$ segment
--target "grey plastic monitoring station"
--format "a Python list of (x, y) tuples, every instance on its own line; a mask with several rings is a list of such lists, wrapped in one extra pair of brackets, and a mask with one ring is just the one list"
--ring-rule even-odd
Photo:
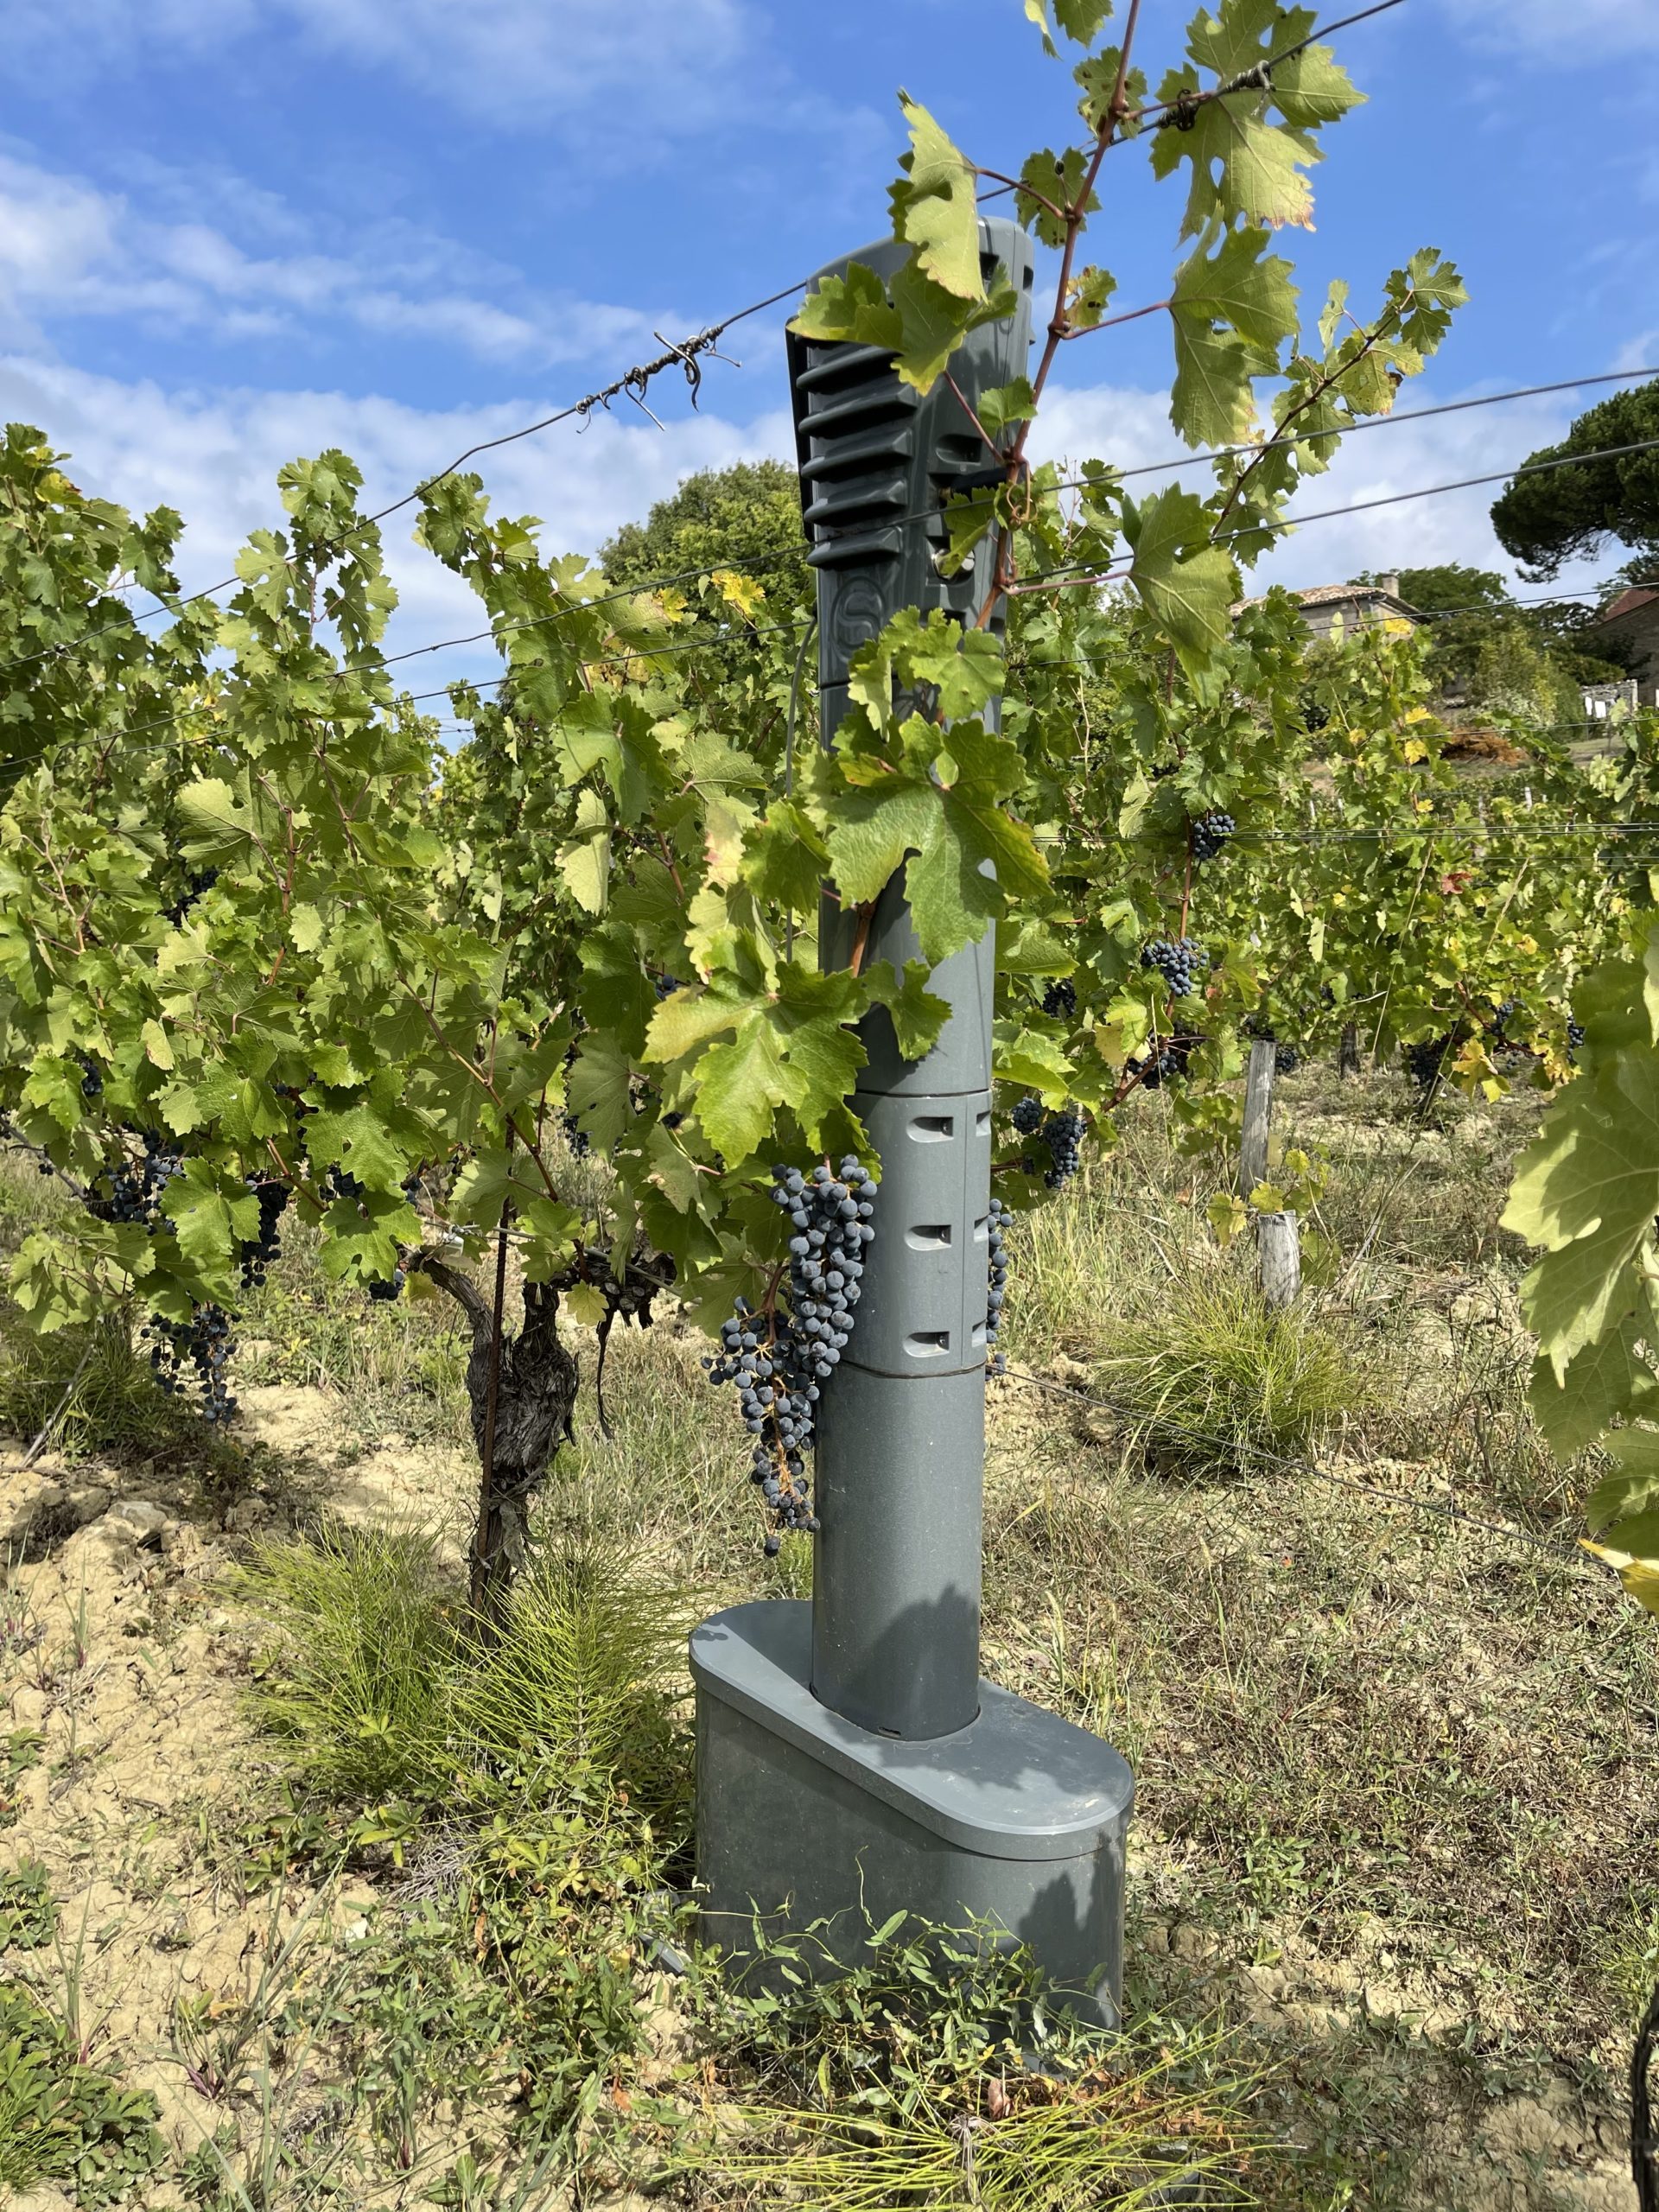
[[(748, 1603), (709, 1618), (690, 1639), (697, 1697), (697, 1850), (702, 1935), (741, 1961), (756, 1919), (778, 1933), (829, 1921), (827, 1968), (857, 1959), (868, 1927), (901, 1908), (949, 1928), (978, 1924), (1027, 1944), (1083, 2013), (1114, 2024), (1121, 1986), (1124, 1842), (1134, 1786), (1122, 1758), (1083, 1729), (983, 1681), (979, 1675), (994, 950), (989, 934), (936, 969), (931, 986), (952, 1008), (937, 1046), (919, 1064), (903, 1061), (885, 1010), (868, 1017), (855, 1103), (882, 1163), (876, 1228), (851, 1341), (820, 1407), (813, 1599)], [(832, 734), (846, 709), (852, 655), (905, 606), (972, 619), (989, 578), (982, 569), (944, 579), (936, 567), (945, 494), (984, 480), (989, 454), (957, 396), (942, 380), (925, 398), (900, 383), (882, 351), (790, 338), (790, 364), (805, 516), (817, 578), (822, 728)], [(1031, 334), (1032, 246), (1018, 225), (982, 222), (983, 266), (1006, 268), (1020, 298), (1016, 316), (973, 333), (951, 365), (968, 403), (1024, 371)], [(920, 957), (900, 883), (880, 900), (867, 940), (869, 960)], [(826, 964), (851, 957), (851, 920), (826, 901), (822, 931)], [(887, 240), (848, 257), (891, 275), (901, 251)]]

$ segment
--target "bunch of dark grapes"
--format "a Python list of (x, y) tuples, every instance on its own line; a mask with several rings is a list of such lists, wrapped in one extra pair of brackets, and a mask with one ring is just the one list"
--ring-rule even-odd
[[(1030, 1093), (1014, 1103), (1010, 1117), (1014, 1128), (1022, 1137), (1039, 1136), (1049, 1152), (1050, 1164), (1043, 1175), (1046, 1185), (1056, 1189), (1076, 1173), (1080, 1164), (1080, 1147), (1086, 1124), (1081, 1109), (1070, 1103), (1057, 1114), (1048, 1115), (1039, 1095)], [(1036, 1160), (1028, 1154), (1020, 1162), (1026, 1173), (1036, 1173)]]
[(712, 1382), (734, 1382), (746, 1427), (754, 1439), (751, 1478), (760, 1490), (772, 1522), (764, 1547), (769, 1557), (780, 1550), (780, 1530), (817, 1531), (806, 1469), (821, 1393), (850, 1340), (868, 1245), (874, 1240), (876, 1182), (855, 1158), (848, 1157), (836, 1174), (824, 1163), (810, 1172), (774, 1166), (772, 1199), (788, 1215), (791, 1229), (787, 1294), (759, 1314), (740, 1300), (734, 1318), (722, 1326), (720, 1355), (703, 1363)]
[(81, 1062), (83, 1072), (80, 1086), (82, 1096), (89, 1100), (95, 1100), (102, 1095), (104, 1085), (102, 1072), (93, 1062), (83, 1057)]
[(1191, 1052), (1200, 1040), (1195, 1038), (1179, 1037), (1154, 1041), (1147, 1058), (1141, 1065), (1140, 1079), (1142, 1087), (1148, 1090), (1159, 1089), (1168, 1080), (1185, 1076)]
[(1193, 995), (1198, 976), (1208, 970), (1208, 957), (1202, 946), (1187, 938), (1178, 940), (1156, 940), (1144, 947), (1141, 957), (1141, 966), (1157, 972), (1176, 1000)]
[(1276, 1044), (1274, 1058), (1275, 1072), (1281, 1075), (1287, 1075), (1294, 1072), (1300, 1064), (1301, 1055), (1297, 1048), (1291, 1045)]
[(289, 1198), (289, 1186), (284, 1182), (249, 1179), (249, 1185), (254, 1192), (259, 1209), (259, 1226), (255, 1238), (242, 1244), (240, 1257), (242, 1281), (251, 1287), (263, 1283), (268, 1267), (277, 1256), (280, 1242), (280, 1224)]
[(1051, 1017), (1070, 1019), (1074, 1018), (1077, 1009), (1077, 996), (1074, 984), (1071, 977), (1055, 979), (1046, 987), (1042, 1001), (1042, 1012)]
[(988, 1295), (985, 1333), (988, 1351), (988, 1374), (994, 1377), (1006, 1374), (1006, 1357), (997, 1345), (1005, 1302), (1008, 1270), (1006, 1241), (1007, 1226), (1013, 1218), (1012, 1212), (997, 1197), (990, 1198), (987, 1225), (988, 1246)]
[(1455, 1042), (1453, 1033), (1447, 1033), (1439, 1037), (1407, 1045), (1404, 1049), (1404, 1058), (1408, 1077), (1426, 1100), (1432, 1095), (1442, 1075), (1445, 1065)]
[(149, 1359), (159, 1387), (169, 1397), (183, 1388), (182, 1364), (187, 1358), (194, 1369), (202, 1417), (211, 1426), (224, 1427), (234, 1414), (238, 1402), (229, 1395), (226, 1370), (232, 1348), (230, 1317), (217, 1305), (208, 1304), (194, 1307), (190, 1321), (179, 1324), (157, 1316), (146, 1324), (143, 1333), (152, 1339)]
[(137, 1156), (124, 1150), (115, 1166), (106, 1172), (108, 1195), (98, 1194), (88, 1202), (94, 1217), (118, 1224), (153, 1227), (168, 1184), (185, 1171), (181, 1154), (152, 1130), (141, 1133), (142, 1152)]
[(176, 904), (164, 911), (166, 918), (176, 926), (181, 924), (186, 914), (203, 894), (213, 888), (218, 879), (218, 869), (210, 868), (191, 876), (187, 890)]
[(1225, 810), (1211, 810), (1192, 821), (1190, 830), (1192, 855), (1196, 862), (1204, 863), (1214, 858), (1236, 833), (1236, 824), (1233, 816)]
[(407, 1270), (401, 1259), (390, 1277), (372, 1281), (368, 1287), (368, 1294), (372, 1300), (382, 1302), (394, 1301), (401, 1294), (407, 1280)]
[(1081, 1164), (1081, 1143), (1087, 1125), (1081, 1109), (1070, 1102), (1060, 1111), (1046, 1119), (1041, 1135), (1051, 1157), (1051, 1166), (1043, 1177), (1047, 1188), (1058, 1188), (1077, 1173)]
[(1509, 995), (1494, 1008), (1492, 1018), (1492, 1033), (1494, 1044), (1502, 1046), (1510, 1045), (1514, 1041), (1509, 1034), (1509, 1026), (1518, 1014), (1525, 1015), (1520, 999)]
[(1568, 1020), (1567, 1033), (1567, 1056), (1570, 1062), (1574, 1059), (1577, 1052), (1582, 1046), (1585, 1041), (1585, 1029), (1576, 1020)]
[(668, 975), (659, 975), (655, 980), (654, 988), (658, 1000), (663, 1000), (681, 988), (678, 979)]

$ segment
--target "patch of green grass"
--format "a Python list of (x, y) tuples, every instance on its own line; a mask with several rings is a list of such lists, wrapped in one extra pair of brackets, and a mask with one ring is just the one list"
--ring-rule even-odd
[(453, 1607), (446, 1605), (432, 1538), (413, 1531), (328, 1522), (307, 1539), (266, 1541), (257, 1547), (239, 1577), (240, 1590), (271, 1626), (250, 1695), (258, 1720), (283, 1741), (296, 1777), (321, 1795), (364, 1802), (422, 1790), (442, 1765), (447, 1680), (456, 1647)]
[(1101, 1328), (1095, 1363), (1100, 1393), (1128, 1424), (1135, 1442), (1160, 1469), (1190, 1474), (1217, 1474), (1249, 1467), (1264, 1454), (1296, 1454), (1316, 1449), (1331, 1427), (1371, 1396), (1371, 1380), (1335, 1331), (1300, 1307), (1271, 1312), (1252, 1284), (1234, 1268), (1183, 1268), (1160, 1299)]
[(0, 2187), (22, 2194), (43, 2181), (59, 2181), (73, 2190), (75, 2203), (88, 2208), (115, 2204), (132, 2196), (161, 2164), (165, 2152), (155, 2100), (149, 2094), (124, 2090), (113, 2076), (79, 2059), (73, 2035), (16, 1983), (0, 1986)]
[(672, 1734), (667, 1687), (683, 1670), (692, 1609), (678, 1593), (645, 1586), (620, 1553), (569, 1541), (537, 1548), (513, 1586), (499, 1633), (481, 1651), (458, 1653), (450, 1688), (451, 1730), (455, 1746), (502, 1776), (567, 1770), (576, 1765), (625, 1774), (632, 1789), (658, 1797), (668, 1788), (679, 1750)]
[(89, 1325), (36, 1338), (13, 1314), (0, 1321), (0, 1429), (31, 1440), (54, 1416), (53, 1448), (72, 1460), (111, 1451), (144, 1455), (187, 1446), (205, 1452), (208, 1442), (188, 1402), (168, 1397), (157, 1386), (133, 1313), (113, 1313)]
[(285, 1744), (295, 1777), (323, 1796), (368, 1805), (385, 1800), (439, 1801), (472, 1776), (483, 1792), (581, 1770), (622, 1774), (636, 1792), (675, 1796), (683, 1761), (672, 1733), (671, 1678), (680, 1669), (689, 1607), (674, 1592), (644, 1583), (619, 1552), (592, 1541), (556, 1541), (536, 1547), (512, 1587), (504, 1619), (486, 1638), (469, 1636), (463, 1597), (442, 1578), (431, 1540), (407, 1530), (327, 1524), (308, 1537), (263, 1543), (239, 1575), (240, 1590), (271, 1625), (251, 1693), (257, 1717)]

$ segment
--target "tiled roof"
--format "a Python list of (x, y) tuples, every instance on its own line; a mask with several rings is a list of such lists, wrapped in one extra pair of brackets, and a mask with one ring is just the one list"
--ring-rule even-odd
[(1387, 599), (1395, 605), (1404, 606), (1403, 602), (1377, 586), (1348, 583), (1306, 588), (1294, 594), (1304, 606), (1319, 606), (1349, 601)]
[[(1351, 604), (1383, 605), (1416, 620), (1416, 610), (1401, 598), (1373, 584), (1340, 583), (1294, 591), (1292, 594), (1305, 608)], [(1261, 595), (1239, 601), (1233, 610), (1236, 614), (1243, 607), (1262, 604)]]
[(1659, 589), (1637, 586), (1626, 588), (1595, 620), (1600, 623), (1605, 623), (1632, 613), (1659, 600)]

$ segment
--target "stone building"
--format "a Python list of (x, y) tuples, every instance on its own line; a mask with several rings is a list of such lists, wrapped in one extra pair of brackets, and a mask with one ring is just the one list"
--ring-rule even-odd
[(1643, 706), (1659, 705), (1659, 588), (1638, 585), (1625, 589), (1594, 622), (1588, 624), (1578, 637), (1593, 652), (1600, 639), (1624, 648), (1616, 657), (1624, 659), (1626, 652), (1636, 684), (1637, 702)]
[[(1299, 600), (1312, 641), (1327, 640), (1340, 628), (1344, 636), (1352, 636), (1357, 630), (1380, 627), (1395, 635), (1416, 629), (1423, 618), (1400, 595), (1398, 574), (1382, 575), (1376, 584), (1343, 583), (1311, 588), (1291, 594)], [(1260, 603), (1253, 599), (1241, 605)]]

